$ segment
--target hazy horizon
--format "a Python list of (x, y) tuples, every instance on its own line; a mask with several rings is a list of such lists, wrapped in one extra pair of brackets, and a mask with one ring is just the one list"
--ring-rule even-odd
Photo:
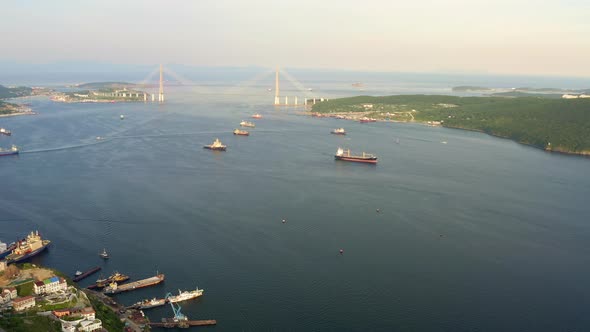
[(426, 0), (411, 2), (369, 1), (328, 1), (317, 3), (310, 0), (279, 2), (264, 0), (253, 3), (224, 0), (213, 2), (187, 2), (129, 1), (121, 3), (109, 0), (75, 4), (65, 1), (26, 1), (3, 4), (4, 19), (0, 23), (5, 33), (0, 62), (14, 62), (26, 64), (43, 64), (59, 62), (92, 62), (130, 64), (178, 63), (203, 67), (273, 67), (277, 65), (291, 68), (335, 69), (369, 72), (439, 73), (485, 75), (522, 75), (576, 77), (590, 77), (590, 67), (586, 65), (590, 54), (590, 25), (586, 18), (590, 10), (590, 3), (577, 0), (543, 3), (528, 0), (472, 1), (460, 0), (442, 1)]

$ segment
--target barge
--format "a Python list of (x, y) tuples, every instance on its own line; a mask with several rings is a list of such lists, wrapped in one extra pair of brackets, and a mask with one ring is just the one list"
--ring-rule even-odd
[(119, 285), (115, 282), (112, 282), (109, 286), (104, 289), (104, 293), (110, 295), (128, 291), (136, 290), (137, 289), (156, 285), (164, 281), (166, 275), (162, 274), (158, 274), (158, 275), (148, 278), (121, 285)]
[(101, 268), (100, 266), (96, 266), (86, 271), (76, 275), (72, 280), (75, 282), (77, 282), (101, 270)]

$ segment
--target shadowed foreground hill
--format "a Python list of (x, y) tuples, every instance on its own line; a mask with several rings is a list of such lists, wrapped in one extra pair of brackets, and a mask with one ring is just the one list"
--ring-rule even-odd
[[(590, 155), (590, 99), (559, 99), (532, 97), (507, 98), (503, 97), (463, 97), (436, 95), (401, 95), (380, 97), (363, 96), (335, 99), (314, 105), (312, 110), (319, 113), (368, 112), (366, 116), (375, 118), (417, 122), (438, 121), (445, 127), (479, 131), (493, 135), (512, 139), (518, 142), (551, 151)], [(403, 116), (410, 113), (412, 117)]]

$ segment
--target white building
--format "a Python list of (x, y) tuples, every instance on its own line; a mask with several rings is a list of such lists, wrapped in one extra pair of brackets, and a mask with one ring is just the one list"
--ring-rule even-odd
[(97, 319), (93, 319), (95, 320), (84, 320), (78, 324), (78, 331), (88, 332), (97, 331), (102, 329), (102, 324), (101, 320)]
[(47, 294), (65, 290), (67, 289), (67, 283), (64, 279), (60, 277), (54, 276), (55, 277), (48, 278), (42, 281), (38, 281), (34, 283), (34, 291), (36, 295), (43, 294)]
[(16, 298), (17, 298), (17, 293), (16, 288), (4, 288), (0, 294), (0, 304), (9, 302), (10, 301)]

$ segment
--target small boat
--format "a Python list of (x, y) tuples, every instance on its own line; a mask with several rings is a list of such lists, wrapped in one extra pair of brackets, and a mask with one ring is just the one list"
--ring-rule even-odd
[(234, 135), (236, 135), (249, 136), (249, 132), (244, 130), (236, 129), (233, 132)]
[(75, 273), (75, 277), (72, 280), (76, 282), (81, 280), (97, 272), (102, 268), (98, 266), (96, 266), (84, 272), (78, 271)]
[(103, 252), (99, 254), (100, 257), (104, 259), (108, 259), (109, 258), (109, 254), (106, 251), (106, 249), (103, 249)]
[(0, 156), (13, 155), (15, 155), (19, 154), (19, 149), (17, 146), (13, 145), (12, 146), (10, 149), (6, 149), (0, 148)]
[(0, 134), (6, 135), (7, 136), (11, 136), (11, 131), (4, 128), (0, 128)]
[(107, 278), (100, 278), (96, 280), (96, 284), (89, 286), (88, 288), (92, 289), (99, 288), (103, 288), (107, 286), (111, 283), (113, 282), (122, 283), (130, 279), (130, 277), (126, 275), (122, 274), (118, 272), (116, 272)]
[(103, 138), (99, 136), (98, 137), (97, 135), (96, 140), (102, 140)]
[(263, 116), (257, 113), (253, 115), (250, 117), (257, 119), (261, 119), (262, 117)]
[(350, 154), (350, 150), (345, 150), (341, 148), (338, 148), (335, 158), (336, 160), (356, 162), (375, 164), (377, 163), (377, 157), (371, 154), (368, 154), (364, 152), (363, 151), (362, 155), (357, 156), (353, 155)]
[(204, 148), (207, 149), (221, 151), (226, 151), (226, 147), (228, 146), (222, 144), (219, 140), (218, 138), (210, 145), (205, 145)]
[(124, 115), (120, 115), (120, 119), (123, 120), (125, 118)]
[(345, 132), (344, 128), (338, 128), (331, 131), (332, 134), (341, 135), (346, 135), (346, 130)]
[(246, 121), (242, 121), (241, 123), (240, 121), (240, 126), (245, 127), (255, 127), (255, 124), (251, 122)]

